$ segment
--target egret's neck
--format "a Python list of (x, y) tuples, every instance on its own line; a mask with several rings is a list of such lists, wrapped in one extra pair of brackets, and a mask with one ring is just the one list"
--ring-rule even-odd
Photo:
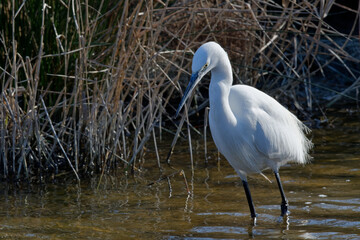
[(229, 60), (227, 57), (223, 57), (211, 71), (211, 83), (214, 82), (220, 82), (225, 85), (230, 89), (231, 85), (232, 87), (233, 79), (231, 65)]
[(215, 119), (220, 123), (225, 121), (232, 124), (236, 124), (236, 119), (230, 107), (229, 103), (229, 99), (230, 89), (232, 85), (233, 80), (232, 75), (232, 71), (229, 59), (228, 60), (227, 56), (221, 59), (215, 68), (212, 69), (211, 74), (211, 80), (209, 90), (210, 108), (210, 112), (211, 118)]

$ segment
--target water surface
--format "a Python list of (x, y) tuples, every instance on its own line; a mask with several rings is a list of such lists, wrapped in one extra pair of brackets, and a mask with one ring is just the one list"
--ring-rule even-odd
[[(191, 169), (187, 140), (180, 141), (171, 160), (173, 169), (163, 164), (165, 170), (162, 176), (170, 176), (157, 182), (160, 176), (154, 151), (150, 148), (145, 158), (147, 166), (134, 176), (124, 177), (122, 173), (115, 177), (105, 177), (97, 189), (98, 178), (82, 182), (80, 187), (73, 184), (50, 184), (46, 186), (35, 186), (25, 189), (14, 189), (2, 183), (0, 199), (0, 238), (19, 239), (209, 239), (267, 239), (271, 238), (296, 239), (360, 239), (360, 114), (344, 112), (332, 117), (334, 127), (327, 127), (313, 131), (312, 137), (315, 144), (312, 163), (305, 166), (288, 165), (281, 168), (280, 173), (286, 194), (290, 203), (290, 215), (285, 221), (279, 220), (281, 198), (275, 180), (270, 171), (265, 171), (266, 176), (273, 180), (271, 184), (260, 176), (250, 176), (249, 183), (258, 216), (257, 226), (251, 226), (248, 207), (240, 179), (235, 174), (233, 170), (223, 157), (218, 162), (216, 146), (208, 140), (209, 164), (204, 164), (204, 147), (202, 138), (193, 138), (194, 158), (194, 173)], [(158, 143), (162, 160), (166, 156), (171, 139), (164, 139)]]

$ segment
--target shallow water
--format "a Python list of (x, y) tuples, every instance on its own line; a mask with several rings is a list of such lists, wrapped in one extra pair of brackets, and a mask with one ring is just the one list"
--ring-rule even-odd
[[(163, 164), (167, 178), (148, 187), (148, 183), (158, 180), (160, 175), (156, 163), (154, 152), (150, 149), (146, 156), (147, 168), (153, 171), (142, 170), (140, 176), (132, 177), (105, 177), (99, 187), (97, 179), (82, 183), (80, 187), (72, 184), (37, 186), (24, 190), (15, 190), (1, 184), (0, 207), (0, 238), (23, 239), (202, 239), (268, 239), (272, 238), (295, 239), (360, 239), (360, 113), (339, 113), (333, 116), (335, 128), (328, 127), (313, 131), (312, 137), (315, 144), (312, 163), (305, 166), (288, 165), (281, 168), (280, 173), (290, 205), (290, 215), (286, 220), (279, 219), (281, 199), (276, 182), (270, 183), (260, 176), (253, 176), (248, 179), (258, 216), (257, 225), (251, 226), (248, 207), (241, 182), (224, 158), (217, 160), (217, 150), (211, 141), (208, 142), (209, 164), (204, 165), (204, 151), (202, 139), (193, 139), (194, 157), (194, 173), (192, 174), (187, 144), (186, 140), (179, 142), (172, 159), (173, 169)], [(166, 155), (171, 141), (165, 139), (158, 143), (163, 159)], [(265, 171), (266, 176), (275, 181), (271, 171)], [(184, 170), (185, 175), (180, 175), (178, 170)], [(187, 180), (189, 195), (184, 179)]]

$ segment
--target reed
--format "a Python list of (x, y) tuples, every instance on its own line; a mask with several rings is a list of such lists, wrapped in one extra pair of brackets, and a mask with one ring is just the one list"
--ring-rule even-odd
[[(184, 86), (188, 82), (192, 54), (203, 42), (213, 40), (225, 47), (233, 64), (235, 82), (257, 86), (278, 98), (294, 110), (308, 116), (314, 106), (324, 106), (346, 98), (356, 99), (355, 90), (359, 87), (360, 74), (356, 67), (360, 59), (352, 54), (352, 49), (347, 47), (357, 41), (354, 36), (355, 22), (352, 32), (346, 35), (338, 32), (326, 24), (324, 20), (334, 1), (283, 1), (282, 5), (262, 0), (246, 1), (226, 1), (222, 4), (215, 1), (120, 1), (104, 0), (96, 2), (73, 0), (43, 0), (40, 4), (33, 0), (21, 2), (13, 0), (0, 4), (1, 20), (7, 23), (0, 32), (0, 76), (1, 82), (0, 111), (0, 175), (3, 180), (39, 182), (65, 173), (77, 180), (98, 173), (102, 175), (121, 169), (127, 171), (139, 171), (146, 159), (146, 145), (151, 139), (155, 144), (157, 159), (154, 160), (161, 171), (162, 163), (156, 145), (163, 131), (172, 132), (175, 126), (180, 130), (185, 120), (189, 123), (188, 138), (192, 126), (184, 117), (175, 122), (173, 116)], [(313, 80), (318, 75), (326, 76), (326, 69), (345, 69), (348, 83), (345, 88), (329, 90), (329, 86)], [(190, 116), (207, 106), (207, 85), (206, 81), (199, 88), (195, 106), (188, 104)], [(178, 137), (182, 133), (178, 129), (168, 156), (168, 162)]]

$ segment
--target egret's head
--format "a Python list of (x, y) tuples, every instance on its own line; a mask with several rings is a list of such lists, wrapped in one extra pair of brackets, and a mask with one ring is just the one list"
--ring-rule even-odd
[(217, 52), (222, 49), (220, 45), (214, 42), (209, 42), (204, 44), (195, 52), (192, 63), (192, 73), (199, 73), (203, 74), (203, 76), (207, 73), (216, 65), (217, 59)]
[(214, 54), (219, 48), (222, 49), (219, 44), (213, 42), (209, 42), (202, 45), (195, 53), (193, 58), (192, 67), (192, 74), (188, 85), (181, 100), (175, 116), (176, 118), (185, 103), (187, 99), (191, 94), (196, 85), (199, 83), (203, 76), (207, 74), (216, 64), (217, 59)]

